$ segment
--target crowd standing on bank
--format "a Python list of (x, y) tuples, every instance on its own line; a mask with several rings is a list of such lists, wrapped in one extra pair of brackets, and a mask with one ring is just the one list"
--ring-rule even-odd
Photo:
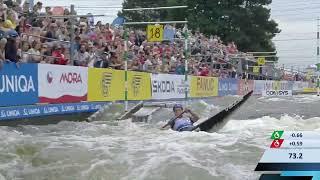
[[(228, 64), (230, 57), (244, 54), (239, 52), (235, 43), (231, 42), (226, 44), (217, 36), (213, 36), (207, 37), (198, 31), (192, 32), (188, 30), (189, 44), (189, 56), (185, 58), (184, 29), (180, 29), (173, 25), (166, 25), (166, 28), (170, 28), (174, 30), (174, 41), (165, 41), (160, 43), (148, 42), (146, 36), (146, 32), (135, 29), (129, 29), (127, 34), (122, 26), (112, 26), (109, 24), (104, 24), (100, 21), (95, 23), (93, 17), (83, 18), (78, 18), (75, 23), (74, 34), (74, 47), (70, 48), (71, 32), (71, 19), (65, 18), (53, 18), (49, 15), (70, 15), (70, 11), (61, 7), (44, 7), (41, 2), (37, 2), (31, 10), (27, 0), (21, 5), (21, 0), (11, 1), (6, 1), (0, 0), (0, 68), (4, 62), (9, 61), (17, 63), (43, 63), (91, 67), (104, 68), (124, 69), (124, 59), (125, 55), (128, 59), (128, 70), (157, 73), (185, 74), (185, 61), (188, 57), (188, 74), (192, 75), (222, 77), (237, 77), (236, 68)], [(125, 54), (124, 43), (124, 35), (128, 36), (128, 53)], [(73, 62), (70, 61), (70, 49), (74, 50)]]

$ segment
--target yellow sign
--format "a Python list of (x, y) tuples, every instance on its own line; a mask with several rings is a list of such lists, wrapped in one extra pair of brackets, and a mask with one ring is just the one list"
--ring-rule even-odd
[(163, 41), (163, 25), (148, 25), (147, 28), (147, 38), (148, 42), (159, 42)]
[(316, 93), (317, 92), (317, 88), (303, 88), (303, 92), (306, 93)]
[(253, 66), (253, 73), (260, 73), (260, 67), (258, 66)]
[(218, 78), (214, 77), (207, 77), (191, 76), (191, 87), (190, 96), (193, 97), (203, 97), (218, 96)]
[(128, 100), (146, 100), (151, 99), (151, 75), (148, 73), (136, 72), (132, 71), (128, 71)]
[(265, 65), (265, 57), (259, 57), (257, 61), (258, 63), (258, 65)]
[(124, 100), (124, 71), (115, 70), (111, 69), (89, 68), (88, 77), (88, 101), (109, 101)]

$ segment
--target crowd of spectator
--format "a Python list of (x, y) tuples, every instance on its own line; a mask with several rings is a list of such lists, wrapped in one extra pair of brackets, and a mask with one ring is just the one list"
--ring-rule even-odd
[[(208, 37), (198, 31), (188, 31), (175, 25), (166, 25), (165, 29), (172, 29), (174, 33), (174, 40), (159, 42), (148, 42), (146, 32), (142, 30), (134, 29), (128, 29), (124, 30), (122, 26), (113, 26), (109, 24), (104, 24), (100, 21), (95, 23), (93, 17), (82, 17), (74, 19), (74, 28), (71, 27), (71, 18), (61, 18), (52, 17), (52, 15), (63, 15), (67, 16), (71, 14), (69, 9), (61, 7), (43, 7), (42, 3), (38, 2), (30, 9), (29, 1), (25, 1), (22, 5), (21, 0), (11, 1), (13, 0), (0, 0), (0, 69), (5, 61), (11, 61), (17, 63), (43, 63), (104, 68), (124, 69), (124, 58), (128, 57), (128, 70), (161, 73), (185, 74), (185, 60), (188, 59), (188, 74), (204, 76), (227, 77), (236, 77), (236, 68), (229, 63), (230, 57), (240, 54), (234, 42), (224, 44), (218, 36), (212, 36)], [(188, 32), (188, 53), (185, 52), (185, 42), (184, 40), (185, 32)], [(127, 53), (125, 53), (125, 45), (124, 36), (128, 36)], [(71, 46), (71, 33), (74, 29), (74, 41), (72, 49)], [(73, 54), (73, 58), (69, 57)]]
[[(225, 69), (221, 68), (217, 69), (213, 68), (213, 63), (219, 60), (228, 61), (228, 55), (238, 53), (236, 45), (232, 42), (224, 45), (220, 38), (216, 36), (207, 37), (198, 31), (193, 33), (189, 30), (189, 54), (187, 58), (184, 50), (183, 29), (175, 28), (175, 25), (168, 25), (165, 27), (174, 29), (175, 35), (175, 40), (156, 43), (146, 41), (146, 32), (141, 30), (129, 29), (128, 50), (126, 54), (124, 48), (124, 35), (125, 31), (122, 26), (113, 26), (99, 22), (94, 23), (93, 17), (82, 17), (76, 19), (74, 30), (74, 43), (73, 48), (70, 48), (71, 34), (71, 19), (50, 17), (50, 15), (71, 15), (70, 11), (61, 7), (43, 7), (43, 3), (37, 2), (31, 9), (27, 0), (22, 5), (20, 0), (12, 1), (10, 0), (6, 1), (0, 0), (0, 67), (7, 60), (18, 63), (44, 63), (105, 68), (124, 69), (124, 59), (125, 55), (128, 59), (128, 70), (181, 74), (185, 74), (185, 61), (188, 57), (188, 74), (207, 76), (228, 76), (230, 71), (235, 71), (235, 69), (230, 68)], [(70, 62), (70, 49), (74, 49), (73, 56), (74, 61)]]

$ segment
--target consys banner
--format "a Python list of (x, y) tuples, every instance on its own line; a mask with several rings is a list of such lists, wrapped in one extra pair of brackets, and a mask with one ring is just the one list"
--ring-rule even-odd
[(255, 80), (254, 83), (254, 94), (261, 95), (263, 91), (267, 91), (272, 90), (276, 91), (283, 90), (292, 90), (293, 88), (293, 83), (288, 81), (278, 81), (260, 80)]
[(74, 66), (66, 66), (46, 64), (39, 64), (39, 71), (38, 75), (39, 83), (39, 98), (41, 103), (59, 103), (76, 102), (87, 101), (87, 90), (88, 72), (88, 68), (84, 67)]
[(195, 76), (191, 76), (191, 91), (190, 93), (191, 97), (205, 97), (218, 96), (218, 78), (214, 77), (205, 77)]
[(5, 63), (3, 67), (1, 68), (0, 73), (0, 106), (13, 106), (18, 105), (33, 104), (38, 103), (38, 80), (37, 76), (38, 72), (37, 64), (21, 64), (17, 65), (14, 63)]
[[(152, 74), (151, 77), (152, 98), (153, 99), (173, 99), (184, 98), (185, 96), (185, 76), (181, 75), (158, 74), (157, 74)], [(190, 78), (189, 77), (188, 82), (190, 82)]]

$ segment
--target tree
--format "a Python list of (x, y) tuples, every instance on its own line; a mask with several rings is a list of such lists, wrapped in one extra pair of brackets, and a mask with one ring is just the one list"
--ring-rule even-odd
[(148, 7), (161, 6), (188, 5), (188, 9), (165, 10), (155, 11), (139, 12), (125, 12), (119, 13), (128, 19), (136, 21), (154, 21), (161, 17), (160, 20), (188, 20), (188, 27), (194, 30), (198, 29), (203, 33), (207, 35), (219, 35), (224, 42), (229, 42), (233, 41), (238, 45), (238, 49), (243, 52), (256, 51), (274, 51), (275, 47), (271, 40), (279, 32), (278, 25), (275, 21), (270, 19), (270, 11), (267, 7), (271, 4), (272, 0), (167, 0), (153, 1), (152, 4), (146, 0), (126, 0), (123, 4), (123, 8)]

